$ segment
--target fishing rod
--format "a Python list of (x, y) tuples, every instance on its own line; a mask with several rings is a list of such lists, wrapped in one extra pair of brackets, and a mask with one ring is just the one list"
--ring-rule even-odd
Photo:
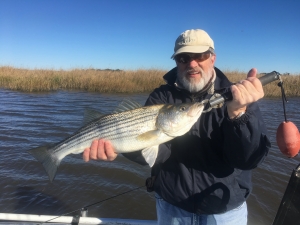
[[(266, 74), (258, 79), (259, 79), (263, 86), (274, 81), (279, 80), (278, 86), (281, 88), (281, 92), (283, 105), (284, 116), (285, 120), (281, 123), (277, 129), (276, 135), (276, 139), (277, 145), (282, 153), (288, 157), (291, 158), (299, 154), (300, 148), (300, 134), (298, 129), (295, 124), (287, 119), (285, 102), (288, 102), (286, 98), (285, 91), (283, 85), (283, 81), (280, 73), (274, 71)], [(203, 104), (207, 104), (207, 109), (202, 111), (204, 113), (209, 112), (213, 108), (218, 108), (222, 106), (224, 102), (232, 100), (232, 94), (230, 91), (223, 94), (214, 94), (211, 99), (207, 99), (203, 101)]]
[[(212, 98), (208, 100), (204, 100), (208, 105), (208, 109), (202, 112), (207, 112), (211, 110), (213, 108), (217, 108), (225, 102), (233, 100), (232, 93), (229, 91), (222, 94), (215, 94)], [(265, 74), (265, 75), (259, 78), (257, 79), (259, 79), (263, 86), (274, 81), (279, 80), (282, 84), (282, 80), (279, 72), (273, 71), (273, 72)]]
[[(113, 196), (107, 198), (96, 202), (85, 206), (80, 208), (67, 213), (62, 214), (44, 222), (41, 224), (47, 223), (51, 221), (61, 217), (64, 216), (71, 214), (75, 212), (80, 212), (78, 211), (85, 212), (86, 215), (86, 213), (88, 208), (96, 205), (109, 200), (120, 196), (134, 191), (145, 187), (147, 185), (142, 185), (144, 186), (140, 186), (127, 191)], [(79, 217), (78, 215), (75, 219), (75, 221), (72, 221), (72, 225), (74, 223), (78, 223), (79, 221)]]

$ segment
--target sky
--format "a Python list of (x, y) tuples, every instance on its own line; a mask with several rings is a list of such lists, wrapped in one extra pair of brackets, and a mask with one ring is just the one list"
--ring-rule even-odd
[(274, 71), (281, 73), (300, 74), (300, 0), (152, 0), (24, 0), (0, 0), (0, 66), (10, 66), (19, 68), (67, 70), (74, 69), (121, 69), (125, 70), (148, 69), (155, 69), (170, 70), (175, 66), (175, 62), (170, 58), (174, 51), (175, 40), (184, 31), (190, 29), (204, 29), (214, 41), (215, 49), (217, 58), (215, 66), (222, 70), (237, 70), (241, 72), (246, 72), (252, 68), (257, 68), (259, 73), (264, 73)]

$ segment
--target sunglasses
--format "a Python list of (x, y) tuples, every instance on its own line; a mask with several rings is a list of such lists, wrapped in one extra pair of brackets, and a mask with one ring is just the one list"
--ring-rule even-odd
[(197, 62), (201, 62), (209, 58), (211, 54), (211, 52), (205, 52), (203, 53), (192, 53), (194, 54), (188, 53), (190, 54), (186, 53), (180, 54), (175, 56), (174, 59), (175, 59), (177, 63), (185, 64), (193, 60), (195, 60)]

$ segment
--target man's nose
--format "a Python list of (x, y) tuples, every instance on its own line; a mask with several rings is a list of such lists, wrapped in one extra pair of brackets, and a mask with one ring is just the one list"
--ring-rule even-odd
[(188, 62), (188, 66), (192, 68), (199, 66), (198, 65), (197, 61), (193, 59), (192, 59)]

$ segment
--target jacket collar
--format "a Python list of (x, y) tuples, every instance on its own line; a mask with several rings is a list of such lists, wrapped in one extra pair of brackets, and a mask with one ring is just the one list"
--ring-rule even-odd
[[(227, 88), (232, 84), (228, 79), (223, 73), (224, 72), (220, 71), (217, 67), (214, 67), (216, 74), (216, 78), (214, 82), (214, 89), (218, 91), (219, 91), (223, 89)], [(164, 75), (163, 77), (167, 84), (172, 85), (170, 86), (175, 86), (174, 83), (176, 82), (177, 72), (177, 67), (175, 67)], [(200, 92), (202, 92), (201, 90)]]

